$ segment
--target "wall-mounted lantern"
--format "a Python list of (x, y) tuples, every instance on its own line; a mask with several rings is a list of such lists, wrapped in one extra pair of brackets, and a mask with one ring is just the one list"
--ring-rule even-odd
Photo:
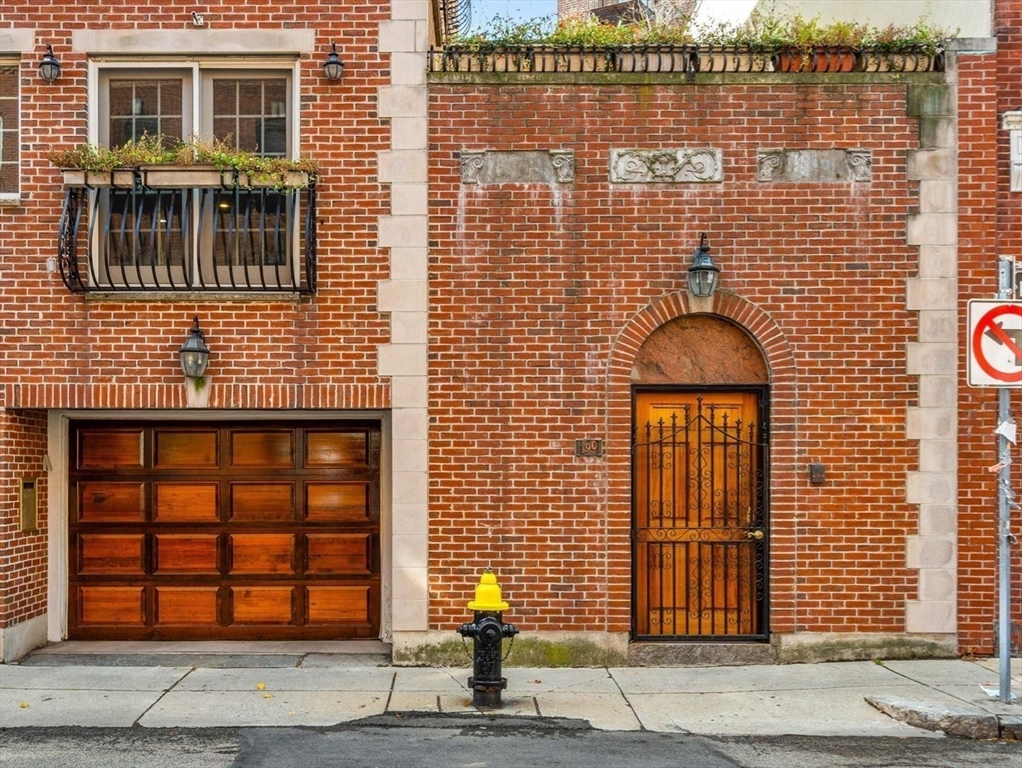
[(61, 67), (59, 61), (53, 54), (52, 46), (48, 44), (46, 47), (46, 52), (39, 66), (39, 73), (41, 78), (48, 82), (54, 82), (59, 76)]
[(336, 45), (334, 42), (331, 47), (331, 51), (323, 65), (324, 76), (331, 81), (338, 81), (342, 78), (344, 66), (339, 57), (336, 50)]
[(712, 296), (717, 287), (720, 268), (714, 264), (709, 254), (710, 248), (707, 242), (706, 232), (700, 235), (700, 244), (694, 252), (692, 263), (688, 270), (688, 277), (689, 289), (695, 297), (708, 297)]
[(185, 376), (191, 379), (199, 379), (203, 377), (209, 361), (210, 350), (205, 342), (204, 335), (199, 326), (199, 319), (195, 316), (188, 336), (179, 351), (180, 366)]

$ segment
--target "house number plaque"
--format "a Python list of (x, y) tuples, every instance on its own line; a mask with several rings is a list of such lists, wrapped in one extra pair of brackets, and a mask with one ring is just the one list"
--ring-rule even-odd
[(603, 457), (603, 443), (602, 439), (575, 439), (575, 453), (576, 457)]

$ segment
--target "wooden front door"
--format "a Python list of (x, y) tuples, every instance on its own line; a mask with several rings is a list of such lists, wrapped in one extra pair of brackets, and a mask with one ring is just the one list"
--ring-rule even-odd
[(380, 610), (380, 428), (376, 422), (288, 423), (140, 423), (80, 422), (72, 424), (69, 482), (69, 637), (80, 639), (322, 639), (378, 637)]
[(766, 454), (759, 417), (759, 396), (757, 391), (691, 392), (638, 392), (635, 397), (635, 438), (633, 448), (633, 499), (634, 633), (638, 639), (730, 638), (757, 639), (765, 638), (766, 554)]

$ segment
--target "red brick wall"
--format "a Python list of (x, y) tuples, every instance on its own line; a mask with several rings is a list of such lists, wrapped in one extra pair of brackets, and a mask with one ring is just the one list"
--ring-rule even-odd
[[(0, 464), (0, 571), (0, 628), (14, 625), (45, 612), (47, 590), (47, 538), (46, 533), (48, 492), (43, 458), (46, 452), (46, 414), (35, 411), (0, 412), (0, 454), (5, 458)], [(32, 531), (20, 531), (21, 480), (36, 480), (39, 529)]]
[[(1, 310), (6, 338), (0, 352), (0, 408), (108, 407), (113, 408), (184, 407), (186, 397), (176, 355), (196, 314), (211, 346), (211, 406), (227, 408), (352, 408), (389, 406), (389, 385), (376, 376), (376, 345), (389, 341), (389, 320), (376, 311), (376, 282), (388, 276), (388, 253), (376, 245), (377, 217), (389, 212), (389, 190), (376, 179), (377, 153), (389, 147), (390, 127), (376, 115), (377, 89), (389, 82), (388, 57), (378, 51), (378, 24), (390, 16), (389, 4), (376, 2), (300, 3), (284, 5), (260, 0), (201, 9), (210, 34), (237, 29), (316, 29), (315, 49), (301, 54), (301, 152), (318, 160), (322, 173), (318, 189), (318, 293), (295, 301), (178, 298), (93, 300), (69, 293), (57, 273), (47, 273), (47, 260), (55, 257), (64, 190), (59, 171), (45, 158), (50, 149), (75, 145), (87, 138), (87, 58), (71, 48), (73, 30), (192, 29), (192, 4), (180, 2), (104, 3), (87, 0), (53, 12), (51, 6), (22, 0), (4, 0), (0, 26), (36, 29), (36, 50), (21, 57), (22, 149), (22, 204), (0, 208)], [(0, 511), (0, 561), (18, 575), (8, 588), (17, 591), (17, 601), (0, 610), (0, 623), (18, 621), (44, 611), (45, 574), (42, 537), (7, 536), (14, 519), (13, 474), (5, 474)], [(39, 78), (36, 69), (48, 43), (62, 64), (60, 79), (50, 85)], [(342, 82), (327, 82), (320, 72), (332, 41), (346, 66)], [(23, 441), (29, 416), (7, 413), (5, 447)], [(0, 468), (19, 455), (9, 447), (0, 457)]]
[[(997, 290), (996, 257), (1007, 256), (1022, 262), (1022, 193), (1010, 191), (1008, 132), (1001, 129), (1001, 114), (1022, 108), (1022, 1), (1000, 0), (995, 4), (996, 55), (963, 57), (959, 77), (960, 161), (959, 190), (962, 200), (959, 216), (960, 297), (964, 319), (965, 303), (969, 298), (994, 298)], [(962, 388), (960, 402), (959, 608), (960, 646), (963, 652), (995, 653), (995, 631), (998, 621), (998, 476), (987, 469), (998, 461), (994, 432), (997, 422), (996, 390)], [(1012, 620), (1022, 626), (1022, 547), (1012, 548)], [(1012, 392), (1012, 413), (1017, 420), (1020, 397)], [(1017, 464), (1013, 472), (1013, 488), (1021, 487)], [(1019, 512), (1012, 513), (1013, 530), (1018, 531)], [(996, 210), (996, 221), (991, 221), (990, 212)]]
[[(700, 232), (708, 232), (725, 293), (717, 304), (759, 335), (775, 367), (784, 357), (769, 350), (778, 343), (790, 350), (793, 370), (774, 370), (777, 401), (772, 424), (772, 629), (776, 631), (902, 631), (905, 599), (915, 598), (916, 573), (905, 568), (905, 536), (916, 531), (917, 509), (905, 503), (905, 471), (915, 469), (915, 444), (904, 437), (905, 407), (915, 403), (915, 378), (905, 375), (905, 341), (916, 338), (916, 316), (905, 310), (905, 280), (917, 271), (917, 253), (905, 244), (905, 216), (917, 206), (916, 185), (905, 180), (905, 153), (918, 145), (916, 120), (905, 116), (905, 86), (776, 84), (723, 86), (432, 86), (431, 91), (431, 238), (430, 455), (432, 627), (444, 628), (464, 616), (464, 587), (483, 566), (494, 565), (523, 628), (627, 631), (630, 605), (628, 366), (615, 358), (625, 329), (652, 304), (684, 292), (686, 268)], [(608, 178), (610, 148), (722, 148), (726, 175), (723, 185), (610, 185)], [(459, 182), (459, 150), (572, 149), (576, 160), (575, 184), (554, 190), (542, 185), (464, 186)], [(756, 183), (757, 148), (871, 148), (873, 183)], [(575, 459), (572, 442), (581, 436), (606, 439), (606, 460)], [(811, 461), (827, 464), (827, 485), (809, 487), (806, 466)]]
[[(1022, 0), (999, 0), (996, 6), (995, 26), (998, 32), (997, 81), (997, 113), (1022, 110)], [(1022, 262), (1022, 192), (1010, 192), (1009, 152), (1007, 132), (1001, 130), (998, 135), (998, 157), (997, 176), (998, 180), (997, 253), (1013, 257), (1017, 263)], [(1016, 541), (1011, 551), (1011, 597), (1012, 643), (1016, 651), (1022, 647), (1022, 546)], [(1013, 515), (1011, 529), (1017, 536), (1022, 530), (1022, 516), (1017, 510)], [(1022, 478), (1016, 470), (1013, 485), (1015, 489), (1022, 487)], [(1016, 395), (1013, 404), (1017, 410), (1021, 399)], [(1016, 409), (1013, 414), (1018, 418)]]
[[(1002, 255), (1022, 259), (1022, 195), (1009, 192), (1008, 135), (999, 128), (1002, 111), (1022, 108), (1018, 95), (1022, 82), (1022, 39), (1021, 34), (1022, 2), (1001, 2), (997, 4), (998, 55), (962, 57), (959, 76), (960, 196), (959, 226), (960, 292), (963, 316), (967, 299), (996, 297), (997, 287), (996, 259)], [(998, 501), (997, 475), (987, 470), (998, 460), (994, 431), (997, 421), (996, 390), (962, 388), (960, 401), (959, 612), (960, 647), (964, 652), (995, 653), (995, 629), (998, 619)], [(1015, 547), (1012, 568), (1013, 574), (1012, 617), (1017, 622), (1022, 620), (1022, 557)], [(996, 224), (990, 221), (990, 210), (997, 210)], [(1020, 400), (1012, 396), (1014, 410)], [(989, 104), (996, 99), (996, 112)], [(1019, 486), (1016, 469), (1014, 485)]]
[[(22, 58), (23, 148), (23, 206), (0, 209), (0, 230), (5, 246), (5, 329), (17, 343), (0, 350), (0, 392), (12, 384), (55, 383), (135, 389), (147, 385), (178, 384), (176, 353), (196, 313), (213, 351), (209, 372), (216, 387), (265, 381), (295, 388), (302, 384), (375, 386), (376, 345), (389, 339), (388, 322), (375, 311), (376, 281), (387, 276), (387, 254), (375, 244), (377, 217), (389, 211), (388, 191), (376, 181), (376, 153), (389, 144), (389, 129), (375, 114), (376, 89), (387, 82), (384, 57), (376, 50), (375, 26), (390, 13), (385, 4), (366, 2), (337, 6), (317, 3), (290, 5), (257, 1), (205, 13), (207, 29), (312, 27), (317, 30), (316, 50), (303, 54), (301, 150), (321, 163), (322, 179), (318, 189), (318, 294), (294, 303), (267, 300), (199, 302), (194, 300), (88, 301), (67, 291), (57, 274), (46, 273), (46, 259), (56, 255), (56, 235), (64, 191), (59, 173), (45, 158), (50, 147), (67, 147), (86, 139), (86, 57), (70, 50), (72, 29), (91, 26), (102, 29), (192, 29), (190, 4), (149, 3), (118, 10), (94, 1), (76, 5), (56, 20), (36, 3), (13, 0), (4, 4), (4, 19), (37, 29), (38, 52)], [(59, 80), (46, 84), (35, 73), (46, 42), (52, 44), (63, 68)], [(321, 65), (333, 40), (347, 66), (341, 83), (328, 82), (321, 75)]]

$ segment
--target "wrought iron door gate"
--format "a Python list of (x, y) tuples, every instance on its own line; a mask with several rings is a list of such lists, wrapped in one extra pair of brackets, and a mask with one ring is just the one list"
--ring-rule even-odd
[(756, 392), (685, 393), (679, 392), (646, 392), (635, 395), (636, 425), (633, 444), (633, 493), (634, 635), (641, 639), (725, 638), (732, 639), (766, 639), (766, 470), (765, 431), (756, 421), (759, 399)]

